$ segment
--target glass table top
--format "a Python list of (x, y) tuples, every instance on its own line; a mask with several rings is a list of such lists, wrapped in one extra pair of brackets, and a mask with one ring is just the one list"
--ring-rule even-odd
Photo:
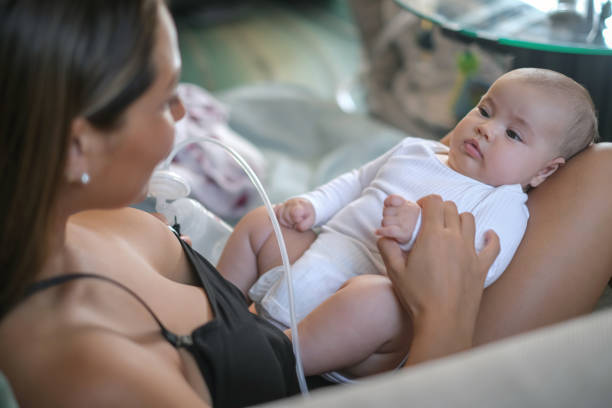
[(557, 52), (581, 54), (612, 55), (612, 19), (611, 15), (612, 0), (464, 0), (394, 0), (397, 4), (421, 18), (428, 20), (448, 30), (473, 38), (490, 41), (501, 45)]

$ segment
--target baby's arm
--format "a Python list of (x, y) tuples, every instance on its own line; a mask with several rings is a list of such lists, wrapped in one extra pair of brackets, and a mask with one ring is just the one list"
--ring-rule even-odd
[(404, 143), (400, 142), (390, 150), (378, 157), (362, 166), (358, 169), (354, 169), (336, 177), (327, 183), (308, 193), (298, 196), (304, 198), (311, 202), (315, 211), (315, 225), (320, 226), (327, 223), (336, 213), (344, 208), (351, 202), (359, 198), (363, 192), (371, 183), (375, 179), (381, 168), (389, 159), (404, 147)]
[(391, 238), (395, 240), (400, 244), (404, 245), (411, 242), (417, 225), (420, 214), (420, 209), (419, 205), (411, 201), (406, 200), (398, 195), (390, 195), (384, 200), (383, 217), (381, 223), (381, 227), (375, 231), (377, 236)]
[(499, 237), (500, 245), (500, 250), (498, 255), (490, 268), (485, 281), (485, 287), (487, 287), (500, 277), (510, 263), (521, 241), (524, 234), (529, 216), (526, 206), (512, 198), (504, 195), (497, 192), (498, 194), (491, 195), (487, 201), (481, 204), (478, 208), (473, 211), (476, 226), (475, 245), (476, 251), (479, 253), (484, 246), (486, 241), (485, 234), (487, 230), (492, 230), (496, 232)]
[(285, 227), (294, 229), (301, 232), (308, 230), (314, 225), (315, 217), (315, 211), (311, 202), (303, 198), (292, 198), (282, 203), (275, 206), (275, 213), (281, 225)]

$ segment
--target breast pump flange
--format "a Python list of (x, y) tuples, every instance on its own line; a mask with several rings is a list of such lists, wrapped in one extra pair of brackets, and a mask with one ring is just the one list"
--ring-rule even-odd
[(230, 226), (203, 206), (200, 202), (188, 197), (191, 189), (187, 181), (180, 175), (170, 170), (157, 169), (153, 174), (149, 183), (149, 195), (156, 198), (155, 210), (164, 215), (167, 221), (179, 234), (189, 236), (192, 242), (192, 247), (212, 263), (216, 265), (221, 255), (223, 249), (232, 231)]
[[(271, 203), (261, 183), (246, 161), (233, 149), (216, 139), (208, 137), (190, 137), (176, 145), (168, 157), (155, 170), (149, 182), (149, 189), (148, 194), (156, 199), (155, 210), (166, 217), (169, 224), (179, 226), (179, 233), (189, 236), (192, 240), (193, 248), (215, 265), (219, 258), (232, 229), (229, 225), (209, 211), (197, 201), (188, 197), (191, 189), (188, 183), (182, 176), (170, 170), (170, 164), (175, 155), (183, 148), (190, 144), (203, 142), (215, 144), (226, 150), (245, 172), (256, 188), (268, 212), (279, 247), (287, 280), (289, 299), (290, 323), (293, 350), (296, 361), (296, 372), (301, 393), (305, 396), (309, 395), (300, 354), (300, 350), (292, 280), (289, 259), (280, 227)], [(214, 241), (212, 247), (209, 241)]]

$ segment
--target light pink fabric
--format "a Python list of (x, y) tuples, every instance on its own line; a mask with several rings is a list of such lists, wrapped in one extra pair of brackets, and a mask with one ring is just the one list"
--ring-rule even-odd
[[(227, 219), (237, 219), (261, 202), (255, 188), (245, 173), (228, 152), (216, 145), (202, 142), (189, 145), (177, 153), (171, 165), (172, 169), (186, 178), (192, 189), (191, 195), (220, 217)], [(218, 139), (238, 152), (246, 161), (261, 180), (265, 177), (266, 162), (260, 151), (249, 142), (228, 127), (229, 111), (224, 105), (199, 86), (191, 84), (179, 84), (178, 93), (182, 100), (186, 110), (185, 116), (176, 126), (175, 145), (190, 137), (197, 136), (204, 136)]]

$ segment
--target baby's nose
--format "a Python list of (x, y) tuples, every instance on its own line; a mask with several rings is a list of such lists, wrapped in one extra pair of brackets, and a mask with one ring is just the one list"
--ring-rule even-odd
[(490, 130), (486, 124), (483, 123), (476, 126), (476, 133), (483, 138), (488, 141), (490, 138)]

